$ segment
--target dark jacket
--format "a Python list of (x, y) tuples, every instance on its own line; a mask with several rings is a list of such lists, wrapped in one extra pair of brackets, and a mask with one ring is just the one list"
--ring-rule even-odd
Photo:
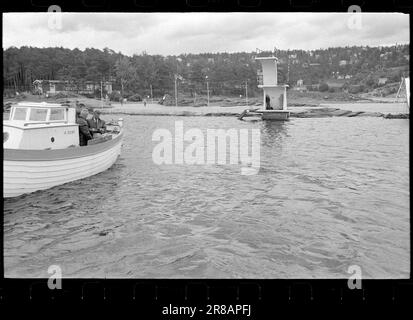
[(77, 122), (79, 125), (79, 144), (80, 146), (84, 146), (87, 145), (87, 141), (92, 139), (92, 136), (90, 132), (87, 120), (80, 116), (77, 118)]
[(101, 119), (97, 119), (97, 122), (95, 118), (91, 118), (87, 120), (88, 125), (92, 132), (97, 132), (99, 128), (100, 129), (103, 129), (104, 131), (106, 130), (106, 126), (105, 121)]

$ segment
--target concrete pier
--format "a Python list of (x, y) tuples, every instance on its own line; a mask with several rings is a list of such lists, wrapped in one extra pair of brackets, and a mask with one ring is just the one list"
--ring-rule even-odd
[[(250, 107), (244, 106), (240, 106), (222, 107), (218, 106), (202, 107), (181, 106), (176, 107), (172, 106), (165, 106), (157, 104), (147, 104), (145, 108), (141, 103), (132, 103), (122, 105), (114, 103), (112, 108), (106, 108), (98, 109), (104, 114), (116, 114), (139, 115), (175, 116), (237, 116)], [(339, 109), (340, 108), (319, 106), (320, 107), (293, 107), (289, 108), (290, 113), (290, 117), (303, 118), (341, 117), (377, 117), (405, 119), (409, 118), (409, 114), (404, 113), (396, 114), (388, 114), (377, 112), (352, 111)]]

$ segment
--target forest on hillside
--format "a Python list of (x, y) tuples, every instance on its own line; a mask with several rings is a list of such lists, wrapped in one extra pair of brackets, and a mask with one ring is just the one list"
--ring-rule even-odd
[[(151, 88), (155, 97), (168, 93), (173, 94), (176, 81), (180, 91), (190, 94), (205, 94), (208, 85), (212, 95), (243, 95), (247, 85), (249, 96), (259, 92), (257, 88), (257, 72), (260, 64), (253, 58), (257, 55), (249, 52), (226, 53), (183, 54), (176, 56), (149, 55), (145, 52), (128, 56), (107, 48), (102, 50), (90, 48), (84, 50), (61, 48), (11, 47), (3, 51), (3, 72), (4, 90), (23, 91), (30, 91), (34, 80), (63, 80), (76, 82), (95, 81), (112, 81), (114, 90), (120, 90), (124, 96), (136, 94), (149, 95)], [(409, 75), (409, 45), (395, 45), (387, 47), (372, 47), (364, 46), (340, 47), (308, 51), (300, 50), (278, 50), (261, 54), (275, 54), (279, 59), (279, 81), (294, 86), (300, 78), (305, 85), (318, 85), (332, 79), (345, 78), (348, 85), (363, 85), (364, 91), (378, 87), (377, 78), (386, 77), (391, 81), (399, 81), (401, 76)]]

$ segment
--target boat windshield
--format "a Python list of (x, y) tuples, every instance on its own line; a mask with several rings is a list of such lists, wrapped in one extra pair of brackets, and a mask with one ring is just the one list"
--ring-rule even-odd
[(28, 108), (20, 107), (16, 107), (14, 111), (13, 120), (26, 120), (26, 117)]
[(48, 109), (42, 108), (31, 108), (29, 121), (30, 120), (31, 121), (46, 121), (46, 120)]
[(58, 108), (51, 108), (50, 119), (50, 121), (64, 120), (64, 109)]

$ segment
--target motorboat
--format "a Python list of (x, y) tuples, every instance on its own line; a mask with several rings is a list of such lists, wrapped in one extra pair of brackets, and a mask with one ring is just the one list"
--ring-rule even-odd
[(121, 147), (123, 139), (123, 119), (109, 123), (107, 132), (98, 138), (90, 140), (86, 146), (79, 146), (79, 127), (76, 121), (76, 108), (68, 105), (45, 103), (23, 102), (12, 106), (10, 110), (9, 119), (3, 121), (3, 147), (4, 151), (3, 172), (3, 198), (14, 197), (24, 194), (51, 188), (55, 186), (92, 176), (108, 169), (115, 163), (121, 152)]

